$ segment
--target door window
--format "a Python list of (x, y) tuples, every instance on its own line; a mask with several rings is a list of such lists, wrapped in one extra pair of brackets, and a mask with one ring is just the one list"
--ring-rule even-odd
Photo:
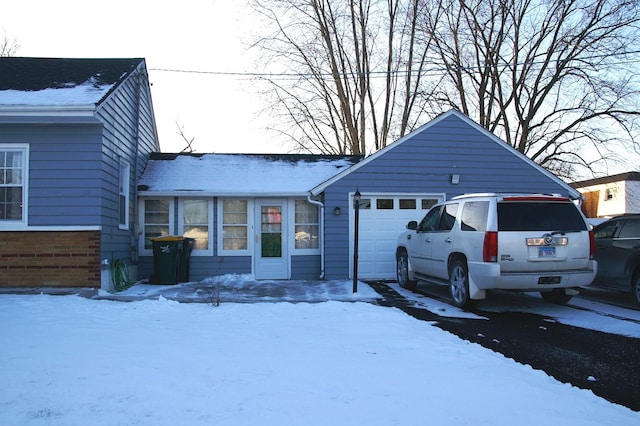
[(282, 206), (261, 206), (261, 253), (262, 257), (282, 257)]

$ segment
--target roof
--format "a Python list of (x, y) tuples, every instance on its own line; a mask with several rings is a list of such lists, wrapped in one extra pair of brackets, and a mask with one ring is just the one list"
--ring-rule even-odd
[(144, 196), (152, 195), (157, 196), (183, 195), (206, 196), (306, 196), (311, 189), (340, 171), (349, 167), (361, 160), (362, 156), (307, 155), (285, 154), (178, 154), (156, 153), (151, 156), (138, 186), (139, 195)]
[(323, 192), (328, 187), (346, 176), (362, 167), (391, 150), (396, 148), (416, 135), (436, 125), (451, 116), (455, 117), (470, 127), (483, 134), (494, 142), (500, 147), (508, 151), (512, 154), (539, 171), (539, 172), (566, 189), (572, 198), (578, 199), (581, 195), (578, 191), (522, 153), (518, 151), (464, 114), (456, 110), (451, 110), (440, 115), (417, 129), (369, 156), (365, 159), (347, 170), (342, 171), (311, 190), (312, 195), (316, 196)]
[(597, 178), (575, 182), (571, 184), (574, 188), (580, 188), (589, 186), (605, 184), (626, 181), (640, 181), (640, 172), (626, 172), (624, 173)]
[(72, 59), (50, 58), (0, 57), (0, 107), (97, 105), (121, 82), (133, 72), (145, 60), (140, 58), (134, 59)]

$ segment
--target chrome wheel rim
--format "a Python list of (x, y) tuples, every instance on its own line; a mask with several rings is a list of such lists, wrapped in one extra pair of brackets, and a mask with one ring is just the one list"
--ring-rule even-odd
[(466, 298), (466, 288), (465, 281), (466, 279), (463, 268), (459, 265), (454, 265), (451, 274), (450, 282), (451, 292), (452, 297), (457, 304), (463, 303)]

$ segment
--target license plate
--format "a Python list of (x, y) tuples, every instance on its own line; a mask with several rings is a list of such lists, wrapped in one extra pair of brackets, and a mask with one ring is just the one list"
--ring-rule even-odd
[(551, 258), (556, 257), (556, 252), (555, 247), (539, 247), (538, 250), (538, 256), (541, 258)]

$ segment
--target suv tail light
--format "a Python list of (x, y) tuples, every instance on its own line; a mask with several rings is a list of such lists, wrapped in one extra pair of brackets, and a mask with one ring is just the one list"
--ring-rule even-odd
[(589, 253), (589, 257), (590, 259), (594, 259), (596, 250), (596, 245), (593, 230), (589, 230), (589, 246), (590, 248)]
[(497, 262), (498, 248), (498, 233), (494, 231), (489, 231), (485, 233), (483, 248), (483, 262)]

